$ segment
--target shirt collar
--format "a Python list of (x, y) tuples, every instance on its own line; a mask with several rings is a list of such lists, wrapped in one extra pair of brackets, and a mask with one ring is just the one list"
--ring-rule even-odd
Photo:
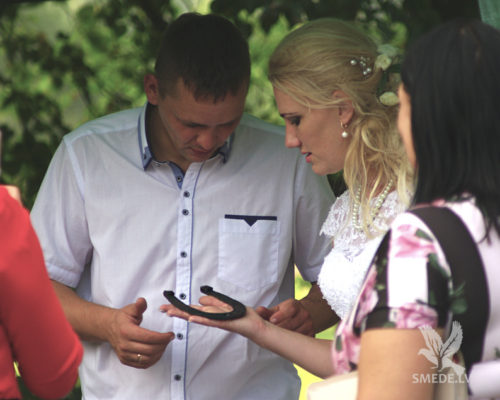
[(146, 114), (149, 103), (146, 102), (141, 111), (138, 120), (138, 139), (139, 149), (144, 170), (149, 166), (149, 165), (153, 159), (152, 154), (149, 148), (146, 135)]
[[(138, 119), (138, 133), (139, 149), (144, 170), (148, 167), (153, 159), (152, 153), (149, 147), (146, 134), (146, 114), (150, 108), (150, 104), (146, 102), (142, 109)], [(223, 163), (226, 163), (229, 158), (231, 152), (232, 144), (234, 140), (235, 133), (233, 132), (226, 141), (217, 151), (214, 157), (220, 154), (222, 158)]]

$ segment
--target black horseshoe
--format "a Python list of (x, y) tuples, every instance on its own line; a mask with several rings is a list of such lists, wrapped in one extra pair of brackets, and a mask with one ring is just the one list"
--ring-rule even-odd
[(246, 313), (246, 307), (240, 302), (230, 297), (218, 292), (214, 291), (212, 287), (206, 285), (199, 288), (201, 292), (207, 295), (215, 297), (233, 308), (233, 310), (229, 312), (219, 313), (211, 313), (198, 310), (180, 301), (171, 290), (165, 290), (163, 294), (169, 302), (181, 310), (190, 314), (191, 315), (201, 316), (213, 320), (230, 320), (243, 317)]

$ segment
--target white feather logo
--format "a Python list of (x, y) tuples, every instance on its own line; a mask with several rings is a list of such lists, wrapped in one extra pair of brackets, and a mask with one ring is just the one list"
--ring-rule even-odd
[(431, 362), (438, 371), (441, 371), (449, 367), (453, 368), (454, 372), (460, 377), (464, 372), (466, 368), (452, 361), (452, 357), (459, 349), (463, 338), (463, 334), (461, 326), (459, 322), (453, 321), (451, 333), (447, 340), (443, 343), (439, 334), (428, 325), (420, 327), (419, 328), (424, 338), (427, 348), (423, 348), (419, 350), (418, 354), (423, 355)]

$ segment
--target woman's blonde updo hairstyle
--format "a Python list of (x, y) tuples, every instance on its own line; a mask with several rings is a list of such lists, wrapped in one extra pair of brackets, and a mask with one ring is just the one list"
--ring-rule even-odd
[[(270, 58), (268, 76), (273, 86), (291, 97), (300, 104), (312, 109), (320, 109), (340, 106), (342, 100), (334, 99), (332, 95), (335, 90), (342, 90), (352, 102), (354, 113), (347, 129), (350, 135), (351, 140), (346, 156), (343, 172), (345, 182), (354, 199), (356, 190), (361, 190), (361, 211), (363, 227), (368, 234), (368, 226), (372, 223), (369, 208), (369, 201), (382, 191), (387, 183), (392, 179), (401, 199), (408, 202), (408, 186), (411, 181), (411, 170), (396, 125), (397, 106), (388, 107), (380, 103), (377, 96), (377, 90), (383, 71), (379, 68), (375, 68), (374, 63), (377, 56), (377, 46), (366, 34), (347, 22), (330, 18), (324, 18), (309, 22), (287, 35), (277, 47)], [(363, 58), (372, 71), (368, 72), (359, 63)], [(352, 65), (351, 60), (356, 60), (358, 64)]]

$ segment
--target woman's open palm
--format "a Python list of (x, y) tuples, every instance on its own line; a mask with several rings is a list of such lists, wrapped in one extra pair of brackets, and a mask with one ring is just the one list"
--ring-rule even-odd
[[(212, 327), (215, 327), (240, 334), (251, 339), (257, 335), (260, 330), (265, 328), (266, 323), (257, 313), (254, 309), (246, 306), (246, 313), (243, 317), (231, 320), (215, 320), (199, 316), (191, 315), (179, 309), (171, 304), (165, 304), (160, 307), (160, 311), (165, 312), (170, 316), (181, 318), (190, 322)], [(199, 299), (200, 305), (190, 305), (194, 308), (209, 313), (224, 313), (232, 311), (232, 307), (225, 303), (211, 296), (203, 296)]]

